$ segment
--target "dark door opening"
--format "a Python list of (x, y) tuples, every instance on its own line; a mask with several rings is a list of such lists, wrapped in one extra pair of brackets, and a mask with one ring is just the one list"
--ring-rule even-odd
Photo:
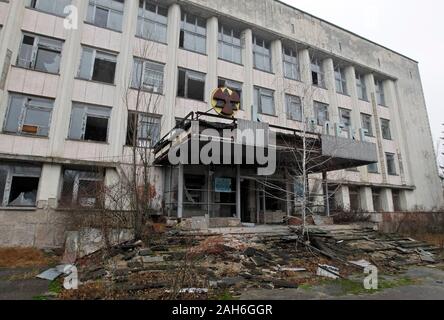
[(249, 184), (250, 184), (248, 180), (243, 180), (241, 183), (241, 222), (251, 223), (251, 215), (249, 209), (249, 205), (248, 207), (249, 201), (248, 197), (249, 195)]
[(39, 182), (39, 178), (21, 177), (13, 177), (10, 194), (9, 200), (8, 202), (9, 206), (20, 207), (31, 207), (35, 206), (36, 202), (38, 186)]

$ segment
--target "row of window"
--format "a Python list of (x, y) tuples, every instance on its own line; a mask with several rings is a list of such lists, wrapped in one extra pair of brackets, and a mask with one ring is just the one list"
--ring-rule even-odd
[[(145, 39), (163, 43), (167, 43), (168, 8), (146, 0), (140, 0), (139, 4), (137, 28), (137, 35)], [(100, 27), (121, 31), (124, 2), (123, 0), (90, 0), (86, 21)], [(182, 12), (179, 44), (181, 48), (200, 53), (206, 54), (206, 20), (190, 13)], [(242, 65), (241, 31), (220, 24), (218, 37), (219, 47), (219, 58)], [(47, 48), (48, 44), (44, 41), (40, 43), (31, 39), (26, 39), (26, 45), (41, 49), (41, 56), (33, 63), (31, 59), (33, 51), (29, 48), (23, 55), (21, 64), (39, 68), (46, 58), (52, 62), (46, 67), (52, 72), (58, 72), (57, 62), (53, 56), (60, 53), (61, 49), (60, 42), (54, 47)], [(254, 35), (253, 40), (253, 56), (255, 68), (267, 72), (272, 72), (271, 42)], [(297, 49), (290, 46), (284, 46), (283, 53), (284, 74), (287, 79), (300, 80), (300, 69)], [(62, 15), (64, 6), (70, 3), (70, 0), (58, 1), (51, 1), (33, 0), (28, 2), (28, 6), (37, 8), (43, 11)], [(312, 56), (311, 63), (312, 84), (325, 89), (325, 73), (323, 69), (322, 60)], [(335, 76), (336, 92), (343, 94), (348, 94), (349, 90), (343, 66), (335, 65)], [(364, 77), (361, 73), (356, 73), (356, 85), (359, 99), (368, 101), (368, 95)], [(382, 80), (375, 80), (377, 101), (379, 105), (385, 105), (385, 98)]]
[[(11, 94), (3, 131), (7, 133), (32, 136), (44, 137), (48, 137), (50, 128), (52, 112), (54, 107), (54, 100), (16, 94)], [(103, 142), (107, 142), (111, 112), (111, 108), (80, 103), (73, 103), (72, 107), (68, 138), (73, 140)], [(130, 112), (128, 120), (126, 144), (130, 146), (149, 147), (157, 142), (160, 136), (160, 117), (153, 116), (148, 114)]]
[[(18, 165), (0, 164), (0, 207), (35, 207), (41, 174), (42, 170), (41, 166), (27, 165)], [(82, 171), (70, 168), (63, 168), (63, 184), (59, 198), (59, 205), (62, 207), (95, 207), (99, 204), (100, 198), (100, 191), (103, 185), (104, 175), (104, 171)]]

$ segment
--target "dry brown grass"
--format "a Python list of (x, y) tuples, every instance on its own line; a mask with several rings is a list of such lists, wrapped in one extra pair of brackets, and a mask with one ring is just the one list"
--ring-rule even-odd
[(0, 268), (20, 268), (43, 267), (48, 266), (54, 264), (56, 261), (56, 257), (46, 255), (43, 251), (33, 248), (0, 248)]
[(415, 239), (418, 240), (426, 242), (436, 246), (442, 249), (444, 249), (444, 234), (417, 234), (419, 235), (415, 235)]

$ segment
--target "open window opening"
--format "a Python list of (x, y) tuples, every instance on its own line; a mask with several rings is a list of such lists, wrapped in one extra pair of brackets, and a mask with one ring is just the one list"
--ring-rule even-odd
[(102, 191), (104, 178), (102, 170), (89, 170), (85, 169), (81, 170), (66, 168), (63, 174), (63, 186), (59, 204), (63, 207), (97, 208), (101, 200), (100, 195)]
[(93, 106), (89, 105), (74, 103), (72, 109), (70, 130), (69, 133), (69, 138), (75, 140), (79, 140), (101, 142), (107, 142), (108, 130), (108, 126), (111, 113), (111, 109), (106, 107)]
[(40, 177), (41, 173), (41, 168), (36, 166), (18, 165), (11, 164), (9, 165), (0, 165), (0, 207), (35, 207), (36, 203)]
[(205, 75), (200, 73), (188, 70), (180, 69), (179, 70), (178, 96), (181, 97), (201, 101), (205, 101)]

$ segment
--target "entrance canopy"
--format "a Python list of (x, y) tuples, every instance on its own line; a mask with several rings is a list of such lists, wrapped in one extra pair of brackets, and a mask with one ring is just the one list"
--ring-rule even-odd
[[(171, 153), (175, 154), (182, 164), (204, 165), (209, 163), (199, 156), (202, 151), (208, 151), (209, 142), (218, 146), (207, 153), (215, 162), (210, 164), (234, 164), (251, 167), (259, 167), (264, 166), (264, 158), (272, 162), (275, 154), (276, 168), (298, 168), (305, 161), (307, 170), (311, 173), (327, 172), (363, 166), (378, 162), (376, 144), (342, 137), (302, 131), (290, 128), (282, 127), (256, 122), (237, 119), (230, 119), (206, 113), (191, 113), (182, 121), (154, 147), (156, 165), (171, 165)], [(246, 132), (261, 138), (251, 141), (244, 137)], [(232, 135), (226, 135), (231, 129)]]

